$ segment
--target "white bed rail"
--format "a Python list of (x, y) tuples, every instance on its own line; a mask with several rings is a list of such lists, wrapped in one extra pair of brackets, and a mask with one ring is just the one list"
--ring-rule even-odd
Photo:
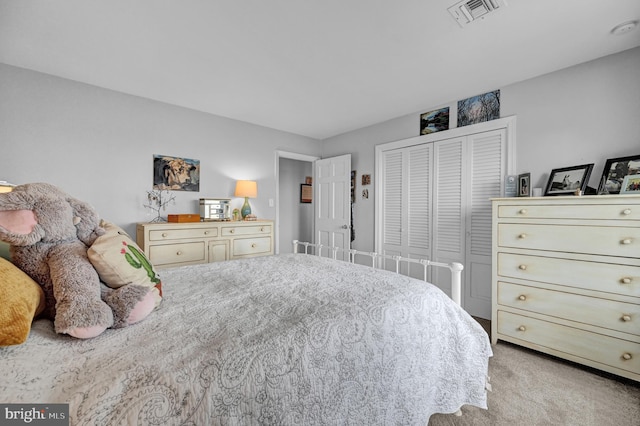
[(395, 272), (400, 273), (399, 265), (402, 262), (417, 264), (423, 266), (423, 280), (427, 282), (427, 269), (429, 266), (444, 267), (451, 271), (451, 298), (456, 304), (461, 305), (461, 277), (463, 265), (457, 262), (449, 263), (436, 262), (424, 259), (416, 259), (392, 255), (386, 255), (373, 252), (368, 252), (351, 249), (346, 249), (324, 245), (293, 240), (293, 253), (300, 253), (299, 246), (304, 248), (304, 254), (309, 254), (309, 247), (315, 248), (315, 255), (322, 256), (322, 250), (326, 248), (331, 258), (338, 259), (338, 252), (348, 253), (348, 262), (355, 263), (355, 259), (357, 255), (366, 256), (371, 259), (370, 266), (374, 268), (379, 268), (380, 261), (385, 260), (392, 260), (395, 264)]

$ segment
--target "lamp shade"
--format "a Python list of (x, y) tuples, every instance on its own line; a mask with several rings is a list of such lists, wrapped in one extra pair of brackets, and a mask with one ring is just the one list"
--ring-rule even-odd
[(236, 182), (235, 193), (235, 197), (240, 197), (257, 198), (257, 181), (240, 180)]
[(13, 188), (15, 185), (12, 184), (5, 181), (0, 181), (0, 193), (2, 193), (11, 192)]

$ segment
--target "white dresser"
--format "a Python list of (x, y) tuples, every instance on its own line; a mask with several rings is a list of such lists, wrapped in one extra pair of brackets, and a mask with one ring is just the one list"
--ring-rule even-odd
[(137, 223), (137, 242), (154, 266), (159, 268), (220, 261), (243, 258), (270, 255), (274, 253), (274, 221), (260, 220), (261, 221), (231, 222), (162, 223)]
[(492, 200), (493, 228), (492, 295), (492, 343), (504, 340), (618, 375), (640, 381), (640, 197), (633, 195), (608, 196), (505, 198)]

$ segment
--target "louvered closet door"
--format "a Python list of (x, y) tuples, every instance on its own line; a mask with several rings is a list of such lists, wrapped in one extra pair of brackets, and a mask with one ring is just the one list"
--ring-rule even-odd
[[(434, 168), (435, 190), (433, 204), (433, 231), (434, 239), (433, 260), (446, 263), (457, 262), (465, 264), (465, 225), (466, 205), (465, 201), (467, 193), (468, 172), (464, 162), (466, 147), (466, 138), (455, 138), (434, 143), (434, 150), (435, 164)], [(450, 295), (451, 291), (450, 271), (440, 268), (433, 268), (433, 283)]]
[[(431, 189), (432, 145), (424, 144), (406, 148), (388, 151), (383, 154), (383, 184), (384, 208), (382, 212), (383, 230), (383, 250), (385, 254), (417, 258), (431, 258), (431, 226), (430, 217)], [(411, 276), (422, 277), (423, 271), (418, 265), (412, 265)], [(384, 268), (392, 269), (393, 265), (388, 261)]]
[(501, 185), (506, 172), (506, 152), (507, 147), (506, 130), (502, 129), (468, 136), (467, 169), (471, 172), (467, 185), (470, 192), (467, 198), (466, 234), (464, 290), (463, 297), (465, 309), (472, 315), (487, 319), (491, 319), (491, 298), (492, 292), (491, 279), (492, 243), (492, 208), (490, 198), (501, 197)]
[[(376, 147), (377, 182), (376, 197), (376, 250), (384, 253), (418, 257), (422, 256), (440, 262), (458, 262), (464, 264), (462, 301), (465, 309), (473, 315), (490, 319), (491, 309), (491, 198), (500, 198), (504, 176), (513, 172), (514, 165), (509, 163), (515, 159), (514, 118), (508, 118), (452, 130), (453, 135), (446, 139), (446, 132), (394, 142)], [(440, 268), (432, 268), (429, 281), (451, 295), (450, 271)]]

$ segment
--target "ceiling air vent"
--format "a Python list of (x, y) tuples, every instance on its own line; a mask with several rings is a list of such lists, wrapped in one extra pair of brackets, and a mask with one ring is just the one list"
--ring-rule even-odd
[(479, 19), (484, 19), (486, 15), (496, 11), (501, 8), (507, 6), (506, 0), (465, 0), (454, 5), (448, 8), (448, 10), (461, 27), (463, 27), (470, 23)]

